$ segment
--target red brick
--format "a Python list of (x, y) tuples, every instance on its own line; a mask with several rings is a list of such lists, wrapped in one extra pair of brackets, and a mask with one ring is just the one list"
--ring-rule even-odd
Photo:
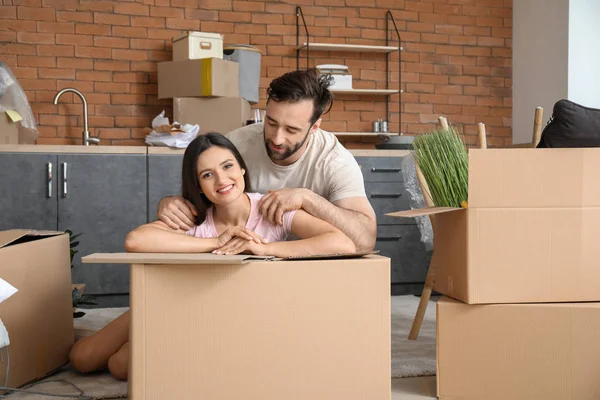
[(510, 87), (503, 88), (497, 87), (492, 87), (491, 90), (491, 96), (498, 97), (512, 97), (512, 88)]
[[(18, 55), (18, 66), (23, 67), (56, 67), (56, 57), (46, 57), (23, 55)], [(0, 46), (0, 50), (3, 48)]]
[[(108, 128), (114, 127), (114, 118), (109, 116), (90, 116), (89, 119), (89, 125), (95, 127), (110, 127)], [(100, 138), (102, 138), (102, 134), (100, 134)]]
[(201, 21), (201, 27), (202, 31), (210, 32), (229, 33), (234, 33), (234, 24), (229, 22), (221, 22), (205, 21)]
[(93, 14), (90, 12), (85, 12), (63, 11), (57, 11), (57, 21), (71, 22), (75, 22), (92, 23), (93, 21)]
[(130, 26), (130, 17), (126, 15), (105, 14), (103, 13), (94, 13), (94, 23), (97, 24), (118, 25), (125, 26)]
[[(40, 135), (39, 137), (41, 138), (45, 138), (56, 137), (56, 131), (57, 133), (56, 127), (52, 126), (37, 126), (37, 129)], [(32, 109), (34, 107), (33, 103), (32, 105)]]
[(427, 94), (419, 94), (419, 101), (420, 103), (431, 104), (447, 104), (449, 99), (447, 95)]
[(85, 35), (65, 34), (56, 34), (56, 43), (63, 45), (71, 45), (75, 46), (80, 45), (85, 46), (89, 46), (93, 45), (93, 37)]
[(427, 13), (433, 13), (434, 11), (434, 6), (432, 3), (428, 3), (421, 1), (405, 1), (405, 7), (404, 7), (406, 10), (422, 12)]
[(435, 34), (430, 34), (422, 33), (421, 38), (422, 42), (426, 43), (430, 43), (447, 44), (449, 41), (449, 36), (447, 35)]
[(407, 25), (407, 29), (413, 32), (434, 32), (435, 30), (435, 25), (431, 23), (412, 22), (408, 22)]
[(405, 102), (404, 107), (404, 112), (409, 113), (432, 113), (433, 111), (433, 105), (431, 104), (406, 104)]
[(201, 22), (206, 21), (218, 21), (218, 11), (201, 10), (193, 9), (185, 9), (185, 19), (193, 19), (201, 21)]
[(488, 37), (478, 37), (478, 46), (503, 47), (504, 43), (504, 39), (500, 38)]
[(434, 67), (432, 64), (416, 63), (407, 63), (405, 64), (405, 68), (404, 70), (408, 72), (429, 73), (433, 73), (434, 71)]
[(157, 50), (165, 50), (165, 40), (145, 39), (130, 39), (130, 44), (132, 49), (136, 49)]
[(90, 93), (85, 95), (88, 102), (88, 104), (109, 104), (110, 102), (110, 96), (109, 94), (97, 93)]
[(127, 116), (131, 115), (131, 107), (115, 105), (95, 105), (95, 114), (101, 116)]
[(98, 35), (107, 36), (111, 36), (111, 26), (107, 25), (87, 24), (79, 23), (75, 23), (75, 33), (78, 34)]
[(135, 94), (143, 94), (156, 95), (158, 91), (158, 89), (157, 84), (132, 84), (131, 87), (130, 93)]
[(219, 14), (219, 21), (226, 22), (251, 22), (251, 14), (249, 13), (245, 13), (225, 11), (220, 11)]
[(72, 58), (66, 58), (58, 57), (56, 60), (57, 64), (55, 65), (59, 68), (65, 68), (86, 69), (91, 69), (95, 66), (93, 60), (88, 59)]
[(451, 35), (450, 38), (449, 43), (455, 45), (462, 45), (473, 46), (477, 45), (477, 38), (473, 36), (459, 35)]
[(252, 17), (252, 23), (265, 24), (283, 24), (283, 19), (282, 15), (278, 14), (253, 14)]
[(499, 48), (493, 48), (492, 51), (492, 56), (495, 57), (512, 57), (512, 53), (511, 49)]
[(159, 39), (166, 40), (170, 42), (173, 38), (181, 34), (181, 32), (176, 30), (175, 30), (148, 28), (148, 33), (147, 38), (150, 39)]
[[(164, 28), (165, 28), (167, 19), (160, 17), (131, 17), (131, 26), (136, 27)], [(196, 23), (199, 25), (198, 21), (191, 21)]]
[(131, 61), (130, 67), (131, 71), (144, 72), (153, 72), (155, 73), (157, 69), (157, 65), (156, 62), (136, 61)]
[[(420, 74), (419, 81), (419, 83), (445, 84), (448, 84), (448, 76), (444, 75), (424, 74)], [(406, 81), (405, 76), (407, 74), (403, 74), (403, 80)]]
[(467, 95), (484, 96), (488, 96), (490, 95), (491, 91), (489, 87), (469, 86), (465, 86), (464, 89), (464, 94)]
[(448, 23), (451, 24), (470, 26), (472, 26), (476, 25), (477, 18), (476, 17), (468, 16), (457, 16), (451, 15), (449, 16), (448, 17)]
[(503, 25), (503, 19), (501, 18), (489, 17), (477, 17), (477, 21), (476, 25), (479, 26), (500, 27), (504, 26)]
[(94, 60), (94, 69), (102, 71), (104, 70), (109, 71), (130, 71), (130, 63), (127, 61), (105, 60)]
[(39, 78), (44, 78), (65, 79), (75, 79), (75, 72), (73, 69), (55, 68), (39, 68)]
[[(39, 125), (45, 125), (56, 126), (60, 127), (77, 125), (77, 120), (78, 120), (76, 116), (60, 115), (47, 115), (41, 114), (39, 120)], [(62, 104), (57, 107), (62, 107)]]
[(112, 28), (113, 36), (123, 37), (142, 38), (148, 38), (148, 29), (143, 27), (134, 27), (116, 26)]
[(145, 127), (151, 125), (151, 117), (115, 117), (115, 127)]
[(464, 34), (466, 35), (481, 36), (490, 36), (491, 34), (491, 28), (483, 27), (468, 26), (464, 26)]
[(171, 51), (167, 51), (150, 50), (148, 53), (147, 59), (150, 61), (171, 61), (172, 59), (172, 53)]
[(76, 75), (76, 79), (79, 80), (99, 82), (112, 82), (112, 72), (106, 71), (77, 71)]
[(448, 19), (447, 15), (443, 14), (429, 13), (419, 13), (419, 21), (422, 22), (437, 24), (444, 24), (446, 23)]
[[(0, 30), (11, 30), (20, 32), (24, 31), (31, 32), (36, 32), (36, 22), (32, 21), (5, 20), (0, 18)], [(0, 14), (1, 16), (1, 11)]]
[(21, 86), (24, 90), (56, 90), (57, 88), (55, 79), (20, 79), (19, 82)]
[(55, 44), (55, 39), (54, 35), (49, 35), (44, 33), (22, 32), (17, 32), (17, 40), (19, 43), (42, 44)]
[(53, 7), (58, 10), (77, 11), (79, 8), (79, 0), (42, 0), (43, 7)]
[(150, 6), (137, 3), (129, 3), (115, 2), (114, 7), (114, 13), (119, 14), (150, 16), (149, 7)]
[(254, 34), (262, 35), (266, 34), (266, 25), (260, 24), (236, 24), (235, 23), (234, 28), (235, 33)]
[[(457, 95), (449, 95), (448, 100), (449, 104), (462, 105), (475, 105), (475, 96)], [(463, 112), (467, 113), (466, 112), (465, 109), (463, 107)]]
[(17, 79), (27, 78), (30, 79), (34, 79), (38, 77), (37, 68), (27, 67), (14, 67), (10, 69)]
[[(463, 47), (461, 46), (449, 45), (451, 46), (440, 45), (436, 45), (435, 48), (435, 52), (438, 54), (458, 55), (462, 55), (463, 53)], [(452, 57), (450, 59), (450, 63), (453, 64)]]
[[(196, 4), (198, 4), (199, 8), (203, 9), (212, 10), (232, 10), (232, 0), (188, 0), (188, 2), (193, 3), (190, 7), (196, 7)], [(174, 6), (174, 2), (178, 2), (183, 0), (171, 0), (171, 5)]]
[(510, 28), (498, 28), (494, 27), (493, 29), (492, 27), (492, 36), (495, 37), (511, 38), (512, 36), (512, 29)]
[(92, 47), (84, 46), (77, 46), (75, 49), (75, 56), (84, 58), (105, 59), (111, 59), (111, 49), (109, 48)]
[(17, 33), (15, 32), (8, 32), (0, 31), (0, 43), (3, 42), (17, 42)]
[(78, 9), (84, 11), (113, 12), (113, 5), (114, 1), (86, 0), (80, 0), (79, 2), (80, 4)]
[(435, 33), (442, 34), (457, 35), (461, 35), (463, 32), (463, 27), (458, 25), (441, 25), (437, 24), (435, 27)]
[(469, 66), (464, 66), (463, 69), (463, 73), (466, 75), (476, 75), (489, 76), (491, 71), (489, 67)]
[(77, 89), (86, 94), (86, 99), (88, 99), (87, 93), (93, 93), (93, 82), (89, 81), (71, 80), (57, 80), (57, 84), (59, 88), (70, 87)]
[(17, 7), (13, 6), (0, 6), (0, 18), (3, 19), (17, 19)]
[(59, 33), (74, 34), (74, 23), (70, 22), (45, 22), (41, 21), (37, 23), (37, 32), (54, 33)]
[(450, 76), (449, 78), (449, 82), (450, 84), (463, 85), (476, 85), (476, 77), (472, 76)]
[(146, 102), (146, 96), (143, 94), (111, 94), (111, 104), (116, 105), (129, 105), (142, 104)]
[(491, 51), (489, 47), (471, 47), (465, 46), (464, 49), (464, 55), (471, 56), (487, 56), (491, 55)]
[(126, 72), (115, 72), (113, 75), (113, 82), (123, 82), (140, 83), (144, 83), (148, 82), (148, 74), (144, 73)]
[(176, 19), (172, 18), (166, 18), (166, 27), (169, 29), (192, 30), (200, 30), (200, 22), (201, 21)]
[(74, 57), (74, 46), (56, 45), (36, 45), (37, 50), (37, 54), (41, 56), (53, 56)]
[[(361, 32), (360, 37), (374, 39), (385, 40), (385, 31), (381, 30), (369, 29), (361, 29), (360, 32)], [(333, 33), (333, 30), (340, 29), (355, 29), (353, 28), (331, 28)]]
[(497, 77), (481, 76), (477, 78), (477, 84), (480, 86), (492, 86), (503, 87), (504, 85), (504, 79), (500, 77)]
[(433, 84), (415, 83), (408, 83), (406, 86), (406, 90), (412, 93), (435, 93), (434, 88), (435, 88)]
[(56, 16), (55, 9), (53, 8), (32, 7), (18, 6), (17, 9), (17, 15), (18, 19), (24, 20), (43, 21), (56, 21)]
[(180, 18), (184, 18), (184, 9), (169, 8), (165, 7), (160, 7), (150, 6), (150, 17), (159, 17)]
[[(268, 3), (258, 2), (254, 3), (246, 1), (234, 1), (234, 11), (255, 11), (261, 12), (265, 11), (271, 14), (295, 14), (295, 6), (292, 4)], [(259, 10), (243, 10), (239, 8), (244, 4), (247, 4), (257, 8), (263, 8)], [(303, 6), (303, 12), (306, 16), (306, 14)]]
[(97, 47), (119, 48), (123, 49), (125, 48), (129, 48), (129, 39), (123, 38), (104, 37), (100, 36), (95, 36), (93, 45)]

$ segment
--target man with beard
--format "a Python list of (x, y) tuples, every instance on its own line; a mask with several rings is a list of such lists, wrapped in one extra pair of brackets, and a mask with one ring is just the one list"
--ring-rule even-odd
[[(357, 251), (367, 251), (374, 248), (376, 235), (376, 216), (366, 196), (360, 167), (350, 152), (344, 148), (333, 134), (320, 129), (323, 113), (331, 108), (333, 97), (328, 88), (331, 83), (331, 77), (321, 75), (314, 69), (289, 72), (272, 81), (267, 91), (268, 98), (264, 123), (257, 123), (231, 131), (224, 135), (235, 144), (248, 166), (252, 191), (268, 194), (261, 199), (259, 209), (271, 222), (281, 224), (283, 212), (302, 208), (314, 216), (332, 224), (354, 241)], [(193, 227), (195, 211), (192, 205), (180, 197), (168, 197), (161, 200), (158, 207), (158, 218), (174, 229), (178, 228), (187, 230)]]

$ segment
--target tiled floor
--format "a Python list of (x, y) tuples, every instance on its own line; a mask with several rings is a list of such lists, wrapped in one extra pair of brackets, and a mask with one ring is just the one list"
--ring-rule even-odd
[(416, 378), (410, 378), (392, 379), (392, 400), (413, 400), (436, 399), (436, 377), (418, 377)]

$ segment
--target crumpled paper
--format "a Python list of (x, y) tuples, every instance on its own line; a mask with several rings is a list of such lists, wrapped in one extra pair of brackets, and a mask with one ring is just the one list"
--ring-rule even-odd
[(9, 283), (1, 278), (0, 279), (0, 303), (1, 303), (10, 297), (18, 291), (18, 289), (17, 289)]
[[(199, 132), (199, 125), (195, 124), (196, 125), (187, 124), (181, 125), (175, 121), (173, 122), (173, 126), (179, 125), (178, 131), (164, 132), (164, 126), (171, 126), (169, 119), (165, 117), (165, 111), (163, 110), (160, 114), (153, 119), (152, 124), (153, 131), (147, 135), (145, 139), (146, 144), (154, 146), (165, 146), (177, 148), (185, 148), (195, 139)], [(162, 132), (156, 132), (160, 130)], [(180, 129), (183, 132), (179, 132)]]

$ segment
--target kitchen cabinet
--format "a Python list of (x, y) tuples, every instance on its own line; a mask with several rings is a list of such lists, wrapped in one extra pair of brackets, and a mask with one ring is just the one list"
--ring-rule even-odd
[(148, 154), (148, 214), (147, 218), (148, 222), (153, 221), (157, 219), (157, 209), (159, 201), (166, 196), (181, 195), (181, 173), (183, 154), (175, 154), (171, 155), (161, 154)]
[(0, 155), (0, 230), (5, 230), (19, 228), (24, 228), (40, 230), (56, 230), (58, 214), (57, 203), (57, 156), (49, 154), (35, 154), (5, 153)]
[(141, 154), (73, 154), (9, 152), (1, 152), (0, 157), (0, 230), (14, 229), (63, 230), (69, 229), (75, 233), (80, 233), (78, 251), (73, 260), (72, 279), (74, 283), (86, 283), (85, 293), (94, 295), (125, 294), (129, 293), (129, 270), (121, 265), (97, 265), (81, 264), (80, 256), (98, 252), (123, 252), (126, 233), (147, 221), (147, 181), (145, 152)]

